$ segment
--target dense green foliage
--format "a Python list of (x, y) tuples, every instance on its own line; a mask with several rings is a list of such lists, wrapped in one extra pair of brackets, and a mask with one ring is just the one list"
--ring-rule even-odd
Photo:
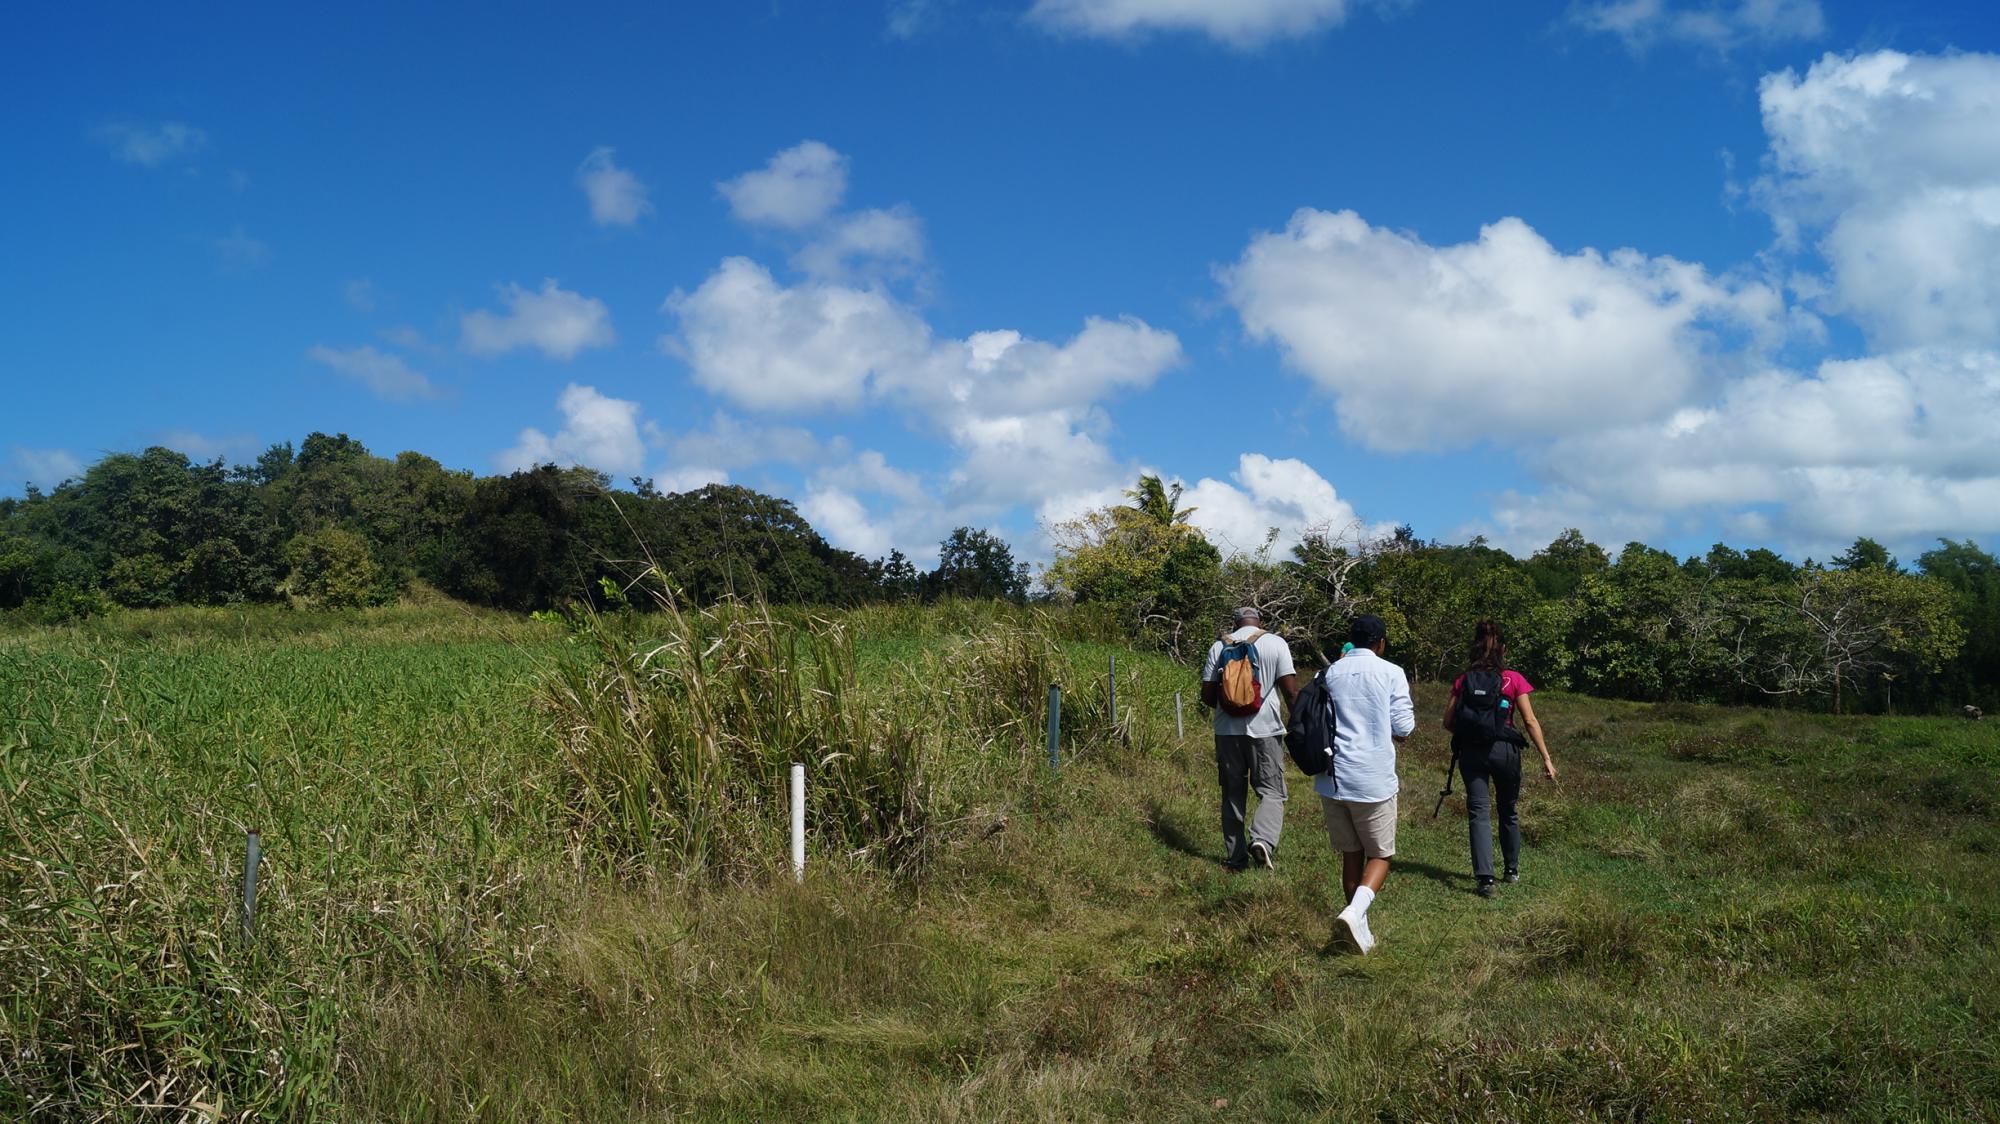
[(2000, 563), (1973, 543), (1945, 543), (1908, 573), (1878, 543), (1862, 538), (1829, 565), (1792, 563), (1765, 549), (1743, 552), (1718, 544), (1704, 557), (1681, 559), (1635, 541), (1613, 557), (1571, 529), (1525, 560), (1477, 540), (1461, 545), (1421, 541), (1408, 527), (1374, 538), (1358, 527), (1311, 530), (1286, 558), (1260, 555), (1219, 560), (1156, 477), (1144, 477), (1126, 503), (1091, 512), (1056, 529), (1056, 557), (1044, 579), (1065, 600), (1110, 607), (1134, 632), (1189, 658), (1207, 644), (1230, 605), (1257, 605), (1269, 626), (1319, 662), (1338, 649), (1351, 616), (1365, 611), (1385, 618), (1400, 661), (1419, 679), (1451, 679), (1462, 669), (1473, 622), (1498, 619), (1509, 637), (1511, 662), (1539, 684), (1634, 700), (1799, 704), (1843, 711), (1931, 710), (2000, 702)]
[(682, 599), (699, 606), (735, 595), (786, 604), (842, 605), (963, 595), (1024, 599), (1027, 577), (1006, 544), (986, 531), (960, 527), (942, 544), (939, 568), (920, 574), (900, 553), (876, 562), (830, 546), (786, 501), (733, 485), (662, 496), (645, 479), (622, 491), (593, 470), (548, 466), (480, 479), (410, 451), (384, 460), (348, 436), (313, 433), (298, 447), (274, 445), (251, 465), (199, 464), (165, 447), (108, 456), (51, 492), (0, 501), (0, 610), (25, 608), (38, 620), (86, 617), (108, 606), (222, 605), (287, 599), (306, 608), (386, 604), (416, 580), (476, 604), (518, 610), (544, 609), (600, 588), (626, 585), (656, 561)]
[[(151, 609), (0, 637), (0, 803), (0, 1119), (585, 1120), (698, 1119), (1983, 1120), (2000, 1113), (2000, 904), (1991, 865), (2000, 841), (2000, 726), (1951, 718), (1852, 718), (1542, 695), (1538, 710), (1564, 774), (1561, 788), (1529, 781), (1523, 882), (1489, 902), (1472, 894), (1461, 805), (1429, 817), (1444, 758), (1437, 686), (1418, 685), (1422, 725), (1400, 760), (1405, 798), (1395, 870), (1370, 916), (1381, 947), (1361, 960), (1328, 945), (1337, 874), (1299, 778), (1276, 872), (1221, 871), (1211, 746), (1199, 720), (1175, 737), (1173, 699), (1191, 673), (1162, 656), (1075, 640), (1088, 614), (944, 602), (764, 618), (719, 610), (693, 627), (710, 642), (734, 626), (752, 631), (705, 652), (725, 696), (776, 679), (767, 707), (827, 708), (844, 746), (873, 728), (921, 739), (921, 863), (886, 861), (834, 804), (877, 789), (825, 782), (803, 887), (785, 869), (780, 788), (739, 778), (698, 879), (615, 822), (618, 766), (563, 735), (577, 713), (552, 696), (577, 672), (629, 670), (581, 617), (566, 626), (455, 606), (299, 613), (270, 608)], [(246, 827), (262, 831), (265, 855), (256, 933), (246, 945), (235, 910)], [(1038, 704), (1050, 678), (1066, 685), (1063, 771), (1043, 759)], [(1114, 729), (1103, 706), (1105, 655), (1116, 653), (1127, 723)], [(778, 741), (808, 736), (793, 714), (769, 714)], [(622, 617), (636, 646), (666, 624)], [(735, 739), (741, 716), (719, 715), (710, 730)]]

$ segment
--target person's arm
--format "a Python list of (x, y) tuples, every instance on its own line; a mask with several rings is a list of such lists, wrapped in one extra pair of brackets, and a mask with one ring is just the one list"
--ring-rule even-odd
[(1416, 725), (1414, 705), (1407, 678), (1400, 669), (1396, 669), (1392, 683), (1392, 691), (1390, 700), (1392, 737), (1398, 742), (1404, 741), (1414, 732)]
[(1556, 779), (1557, 772), (1545, 743), (1543, 732), (1536, 718), (1528, 693), (1522, 693), (1515, 699), (1514, 704), (1524, 723), (1531, 739), (1541, 755), (1546, 776), (1552, 781)]
[(1199, 691), (1199, 698), (1202, 705), (1211, 709), (1216, 706), (1219, 692), (1219, 680), (1209, 677), (1214, 673), (1216, 661), (1222, 645), (1218, 642), (1213, 644), (1204, 660), (1201, 672), (1201, 681)]
[(1272, 668), (1273, 682), (1278, 686), (1288, 708), (1294, 703), (1298, 689), (1298, 682), (1290, 646), (1280, 638), (1276, 638), (1279, 642), (1273, 646), (1278, 650), (1273, 654)]
[(1447, 706), (1444, 712), (1441, 723), (1443, 729), (1448, 732), (1454, 729), (1455, 715), (1459, 700), (1459, 692), (1455, 686), (1450, 695)]

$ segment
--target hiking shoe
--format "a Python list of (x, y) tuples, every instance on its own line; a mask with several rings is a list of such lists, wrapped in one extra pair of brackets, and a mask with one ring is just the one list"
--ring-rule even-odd
[(1274, 869), (1274, 863), (1271, 848), (1261, 841), (1255, 841), (1250, 844), (1251, 864), (1266, 869)]
[(1498, 893), (1494, 878), (1488, 877), (1479, 880), (1476, 891), (1479, 896), (1490, 899), (1497, 897)]
[(1517, 869), (1509, 869), (1505, 871), (1501, 881), (1508, 884), (1517, 884), (1520, 880), (1520, 876)]

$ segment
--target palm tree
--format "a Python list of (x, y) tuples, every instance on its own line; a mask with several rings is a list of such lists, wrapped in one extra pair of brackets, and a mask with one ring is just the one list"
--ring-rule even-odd
[(1183, 485), (1177, 482), (1168, 487), (1156, 474), (1144, 474), (1139, 479), (1137, 486), (1123, 493), (1134, 502), (1124, 508), (1148, 522), (1162, 527), (1171, 528), (1185, 525), (1186, 519), (1196, 508), (1177, 509), (1183, 490)]

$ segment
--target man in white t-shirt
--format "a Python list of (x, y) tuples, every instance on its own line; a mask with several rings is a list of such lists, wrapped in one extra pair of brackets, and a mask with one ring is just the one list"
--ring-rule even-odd
[[(1253, 864), (1270, 869), (1282, 830), (1287, 792), (1284, 765), (1287, 756), (1284, 744), (1285, 721), (1278, 705), (1281, 692), (1289, 706), (1298, 689), (1291, 651), (1284, 639), (1262, 630), (1259, 610), (1246, 606), (1233, 612), (1231, 633), (1211, 645), (1201, 672), (1200, 701), (1215, 709), (1213, 723), (1221, 801), (1221, 823), (1228, 870), (1240, 871)], [(1250, 661), (1261, 693), (1261, 706), (1252, 714), (1234, 714), (1221, 705), (1222, 660), (1226, 644), (1248, 644)], [(1246, 803), (1249, 789), (1255, 789), (1258, 803), (1245, 838)]]

